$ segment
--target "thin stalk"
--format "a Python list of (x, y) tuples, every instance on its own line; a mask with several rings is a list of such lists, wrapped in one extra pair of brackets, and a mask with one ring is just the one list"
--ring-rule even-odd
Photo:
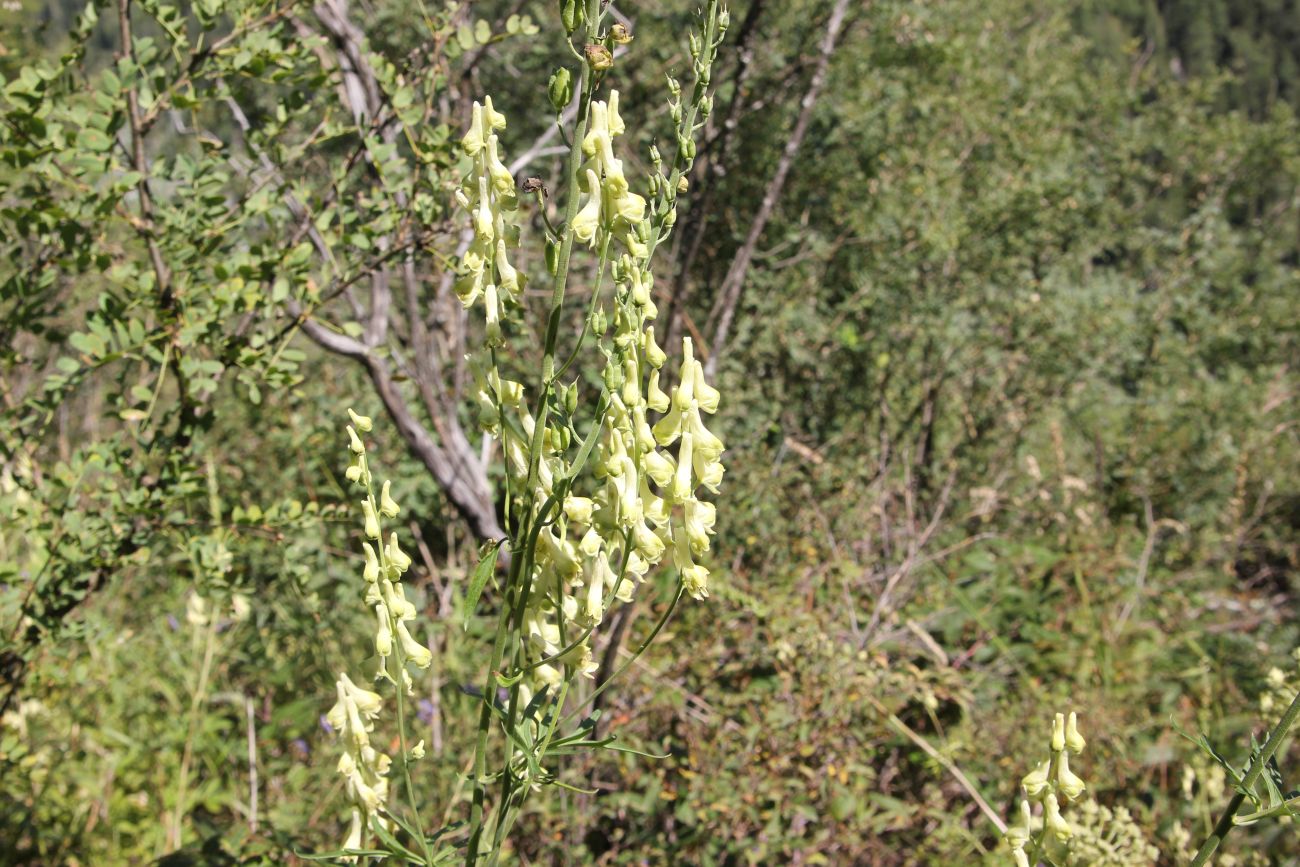
[(216, 647), (216, 637), (219, 620), (214, 611), (210, 616), (205, 638), (204, 652), (199, 675), (191, 702), (188, 729), (178, 776), (172, 820), (168, 831), (166, 844), (173, 851), (179, 849), (182, 843), (182, 824), (185, 813), (184, 805), (190, 767), (192, 762), (194, 742), (197, 736), (200, 709), (206, 699), (207, 689)]
[(1297, 694), (1281, 719), (1271, 732), (1258, 757), (1251, 765), (1242, 783), (1220, 817), (1209, 838), (1205, 840), (1190, 867), (1200, 867), (1208, 863), (1209, 859), (1234, 826), (1234, 819), (1245, 800), (1247, 792), (1252, 792), (1262, 772), (1278, 749), (1282, 740), (1293, 726), (1300, 715), (1300, 694)]

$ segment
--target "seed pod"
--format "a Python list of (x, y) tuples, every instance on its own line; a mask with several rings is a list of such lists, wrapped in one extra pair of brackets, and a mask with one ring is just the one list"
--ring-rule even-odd
[(573, 95), (573, 89), (570, 71), (564, 67), (560, 67), (551, 75), (548, 86), (548, 93), (552, 106), (557, 113), (563, 111), (571, 102)]
[(594, 71), (604, 71), (612, 68), (614, 60), (611, 52), (603, 45), (595, 43), (589, 43), (584, 48), (584, 53), (589, 67)]

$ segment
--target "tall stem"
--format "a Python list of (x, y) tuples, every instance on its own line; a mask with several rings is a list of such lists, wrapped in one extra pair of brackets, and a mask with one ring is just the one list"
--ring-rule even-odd
[(1262, 772), (1278, 749), (1281, 742), (1300, 716), (1300, 694), (1297, 694), (1281, 719), (1271, 732), (1258, 757), (1251, 765), (1238, 791), (1229, 802), (1211, 834), (1202, 845), (1190, 867), (1201, 867), (1206, 864), (1211, 856), (1234, 826), (1234, 819), (1245, 800), (1247, 792), (1252, 792)]
[[(529, 469), (520, 524), (513, 531), (512, 559), (497, 627), (489, 669), (485, 680), (479, 718), (474, 761), (475, 775), (469, 838), (465, 864), (474, 867), (479, 857), (484, 825), (486, 758), (488, 737), (491, 726), (491, 702), (495, 694), (496, 674), (509, 647), (516, 648), (521, 628), (523, 605), (529, 594), (530, 572), (522, 567), (531, 557), (526, 540), (536, 540), (532, 530), (542, 516), (534, 514), (541, 458), (555, 374), (555, 355), (573, 245), (572, 222), (578, 211), (578, 179), (582, 162), (581, 146), (589, 119), (593, 77), (589, 64), (583, 64), (580, 72), (579, 109), (571, 141), (565, 188), (567, 197), (548, 317), (529, 459)], [(583, 32), (584, 41), (597, 33), (600, 13), (599, 0), (586, 0), (586, 22)], [(509, 764), (513, 754), (513, 741), (507, 736), (506, 753), (502, 769), (502, 809), (510, 796)], [(507, 725), (513, 726), (518, 703), (517, 685), (512, 688)]]

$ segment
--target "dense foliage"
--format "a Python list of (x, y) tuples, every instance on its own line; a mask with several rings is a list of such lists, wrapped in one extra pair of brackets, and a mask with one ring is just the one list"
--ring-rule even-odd
[[(837, 31), (837, 2), (736, 2), (711, 82), (717, 93), (655, 281), (662, 345), (671, 353), (689, 335), (726, 399), (712, 421), (728, 446), (707, 606), (680, 610), (619, 691), (601, 696), (599, 721), (644, 753), (573, 757), (556, 768), (572, 788), (529, 799), (512, 852), (521, 864), (1009, 864), (992, 815), (1010, 823), (1055, 713), (1076, 710), (1090, 746), (1074, 763), (1089, 793), (1067, 812), (1077, 831), (1072, 864), (1186, 863), (1233, 792), (1223, 767), (1183, 734), (1202, 735), (1238, 769), (1295, 693), (1295, 572), (1300, 563), (1300, 314), (1300, 39), (1294, 2), (853, 2)], [(495, 610), (466, 611), (466, 587), (483, 539), (497, 537), (506, 478), (482, 461), (466, 348), (482, 341), (452, 292), (462, 229), (452, 195), (467, 165), (456, 144), (483, 92), (511, 116), (501, 142), (549, 192), (564, 175), (547, 78), (566, 57), (554, 3), (321, 3), (203, 0), (192, 7), (120, 2), (79, 8), (6, 5), (0, 73), (0, 714), (0, 862), (17, 864), (280, 863), (335, 846), (348, 815), (323, 717), (339, 670), (368, 655), (370, 621), (353, 600), (360, 562), (337, 421), (348, 404), (371, 416), (415, 562), (406, 580), (435, 662), (417, 687), (426, 817), (468, 819), (470, 759)], [(634, 36), (609, 73), (630, 124), (619, 146), (632, 174), (648, 175), (650, 146), (675, 151), (664, 75), (691, 78), (681, 42), (695, 5), (677, 1), (620, 8)], [(547, 322), (544, 293), (528, 292), (502, 363), (523, 379), (540, 364), (548, 328), (570, 347), (585, 326), (581, 314)], [(1218, 864), (1287, 863), (1295, 826), (1266, 821), (1226, 838)], [(606, 671), (640, 644), (671, 593), (641, 595), (595, 653)], [(558, 204), (540, 194), (523, 230), (541, 237)], [(372, 302), (391, 282), (392, 313), (382, 330)], [(520, 254), (514, 267), (541, 280), (545, 257)], [(599, 388), (600, 365), (573, 370), (583, 388)], [(575, 272), (570, 291), (586, 298), (595, 273)]]

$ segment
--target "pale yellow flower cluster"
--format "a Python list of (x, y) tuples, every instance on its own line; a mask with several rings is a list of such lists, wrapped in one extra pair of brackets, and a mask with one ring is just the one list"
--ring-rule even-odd
[(523, 289), (524, 277), (509, 262), (507, 249), (518, 245), (519, 231), (515, 215), (519, 204), (514, 178), (500, 158), (498, 138), (494, 131), (505, 128), (506, 118), (494, 109), (491, 98), (486, 97), (483, 104), (474, 103), (470, 128), (461, 141), (462, 150), (475, 161), (455, 199), (472, 217), (474, 237), (462, 258), (460, 275), (454, 285), (456, 294), (467, 309), (482, 296), (484, 302), (488, 345), (500, 345), (502, 338), (500, 325), (506, 305), (514, 303)]
[[(549, 425), (540, 438), (535, 491), (527, 492), (537, 424), (519, 383), (506, 380), (480, 356), (472, 360), (481, 428), (499, 438), (512, 491), (540, 509), (563, 488), (557, 516), (540, 531), (531, 564), (522, 626), (525, 640), (522, 697), (526, 704), (541, 688), (557, 689), (569, 677), (596, 673), (589, 640), (613, 600), (629, 601), (650, 570), (670, 555), (687, 592), (700, 600), (708, 595), (708, 570), (696, 561), (709, 549), (716, 518), (715, 507), (697, 496), (701, 488), (716, 493), (723, 476), (723, 442), (704, 424), (703, 415), (716, 413), (721, 395), (706, 381), (689, 339), (683, 342), (683, 358), (672, 388), (665, 392), (661, 375), (668, 356), (656, 343), (653, 322), (657, 315), (649, 262), (647, 200), (632, 191), (612, 143), (624, 130), (615, 90), (606, 102), (592, 102), (588, 130), (583, 138), (578, 210), (570, 229), (577, 240), (608, 250), (608, 240), (618, 240), (624, 251), (611, 263), (615, 286), (612, 336), (605, 345), (604, 408), (592, 460), (594, 479), (581, 475), (571, 487), (568, 483), (575, 470), (568, 462), (574, 431), (567, 425)], [(557, 396), (576, 405), (576, 385)], [(466, 139), (483, 140), (485, 132), (472, 128)], [(603, 339), (605, 324), (592, 328)]]
[(378, 815), (387, 803), (389, 791), (387, 776), (391, 762), (390, 757), (378, 752), (370, 743), (370, 734), (382, 709), (382, 698), (376, 693), (357, 686), (342, 672), (336, 685), (337, 701), (327, 715), (327, 720), (338, 734), (344, 750), (338, 764), (338, 771), (345, 777), (347, 793), (353, 805), (349, 832), (343, 844), (346, 849), (361, 849), (363, 831), (372, 817), (384, 822)]
[[(400, 577), (412, 566), (412, 560), (400, 547), (395, 531), (383, 544), (381, 520), (396, 518), (401, 508), (391, 495), (391, 481), (384, 481), (378, 496), (374, 494), (365, 445), (360, 435), (373, 429), (371, 419), (348, 410), (351, 422), (346, 429), (353, 460), (345, 474), (349, 481), (366, 491), (361, 503), (366, 541), (362, 542), (364, 561), (362, 575), (366, 589), (364, 599), (376, 616), (375, 648), (380, 661), (376, 677), (388, 680), (411, 695), (413, 683), (404, 663), (409, 662), (426, 669), (432, 662), (431, 651), (412, 637), (406, 624), (416, 616), (415, 606), (407, 600)], [(364, 830), (372, 819), (383, 824), (386, 820), (380, 815), (388, 800), (388, 772), (392, 759), (371, 747), (370, 735), (383, 707), (380, 694), (356, 686), (346, 673), (340, 673), (336, 686), (337, 700), (326, 719), (339, 736), (344, 750), (337, 768), (347, 781), (347, 792), (353, 805), (351, 826), (343, 848), (360, 848)], [(388, 669), (388, 660), (395, 654), (395, 638), (398, 651), (398, 681)]]
[[(1059, 712), (1054, 717), (1051, 736), (1049, 757), (1023, 778), (1021, 786), (1026, 798), (1021, 801), (1018, 821), (1008, 829), (1004, 837), (1017, 867), (1027, 867), (1033, 862), (1025, 850), (1029, 848), (1036, 854), (1049, 853), (1067, 843), (1074, 833), (1069, 822), (1061, 814), (1061, 796), (1070, 801), (1077, 799), (1086, 788), (1084, 781), (1069, 769), (1069, 754), (1080, 755), (1086, 744), (1077, 727), (1077, 716), (1073, 712), (1067, 717)], [(1035, 829), (1031, 801), (1042, 804), (1042, 827)]]
[(631, 191), (620, 159), (614, 157), (613, 138), (625, 132), (625, 125), (618, 112), (618, 91), (614, 90), (607, 101), (592, 102), (589, 129), (582, 142), (582, 150), (585, 160), (579, 172), (580, 206), (572, 225), (573, 236), (586, 243), (595, 243), (600, 230), (611, 233), (620, 239), (634, 257), (641, 258), (646, 255), (643, 224), (647, 205), (645, 198)]

